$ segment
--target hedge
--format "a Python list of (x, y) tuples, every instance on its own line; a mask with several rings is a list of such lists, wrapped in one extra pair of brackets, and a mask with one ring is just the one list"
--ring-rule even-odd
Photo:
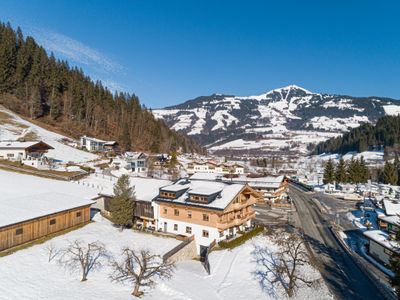
[(264, 232), (265, 228), (262, 226), (257, 226), (252, 230), (248, 232), (233, 240), (229, 241), (221, 241), (217, 244), (222, 248), (227, 249), (231, 249), (239, 246), (246, 242), (248, 240)]

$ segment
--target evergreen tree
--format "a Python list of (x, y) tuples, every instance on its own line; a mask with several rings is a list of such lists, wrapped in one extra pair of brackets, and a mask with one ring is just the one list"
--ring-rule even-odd
[(394, 164), (390, 163), (391, 162), (386, 162), (384, 168), (383, 172), (382, 177), (383, 182), (386, 184), (396, 185), (398, 181), (398, 176), (397, 171)]
[(335, 181), (335, 169), (334, 164), (332, 160), (333, 159), (329, 159), (325, 166), (324, 173), (323, 181), (325, 183), (323, 184), (332, 183)]
[(366, 183), (370, 177), (369, 170), (367, 166), (363, 156), (361, 156), (359, 164), (360, 174), (360, 182), (362, 183)]
[(122, 175), (118, 180), (114, 187), (114, 196), (110, 202), (111, 219), (113, 223), (121, 227), (121, 228), (131, 226), (133, 223), (135, 204), (135, 195), (133, 189), (130, 185), (129, 175)]
[(335, 174), (335, 178), (338, 183), (343, 183), (347, 182), (346, 164), (343, 158), (341, 158), (338, 163), (336, 167)]
[(113, 94), (100, 82), (94, 82), (77, 67), (71, 68), (66, 61), (57, 60), (52, 54), (48, 55), (43, 47), (39, 46), (32, 37), (24, 37), (20, 29), (15, 30), (8, 24), (0, 23), (0, 96), (7, 95), (7, 97), (0, 97), (1, 104), (10, 109), (24, 116), (52, 125), (56, 125), (59, 130), (76, 138), (84, 134), (97, 136), (102, 139), (117, 140), (125, 150), (130, 150), (134, 147), (137, 151), (172, 152), (181, 148), (185, 152), (194, 152), (201, 153), (205, 152), (198, 144), (188, 137), (169, 129), (166, 123), (160, 120), (156, 120), (150, 110), (140, 104), (139, 100), (134, 94), (120, 93)]

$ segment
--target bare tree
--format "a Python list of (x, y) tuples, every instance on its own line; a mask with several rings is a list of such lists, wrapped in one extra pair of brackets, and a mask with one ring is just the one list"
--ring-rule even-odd
[(93, 270), (100, 269), (103, 265), (102, 260), (106, 258), (108, 259), (109, 255), (104, 245), (98, 241), (90, 243), (88, 243), (86, 247), (84, 241), (76, 240), (70, 243), (68, 247), (62, 250), (60, 259), (58, 260), (61, 265), (68, 269), (72, 272), (79, 270), (81, 274), (81, 281), (86, 281), (88, 276), (89, 272)]
[(120, 262), (114, 260), (111, 264), (114, 272), (109, 276), (113, 282), (129, 282), (133, 284), (134, 288), (132, 294), (133, 296), (140, 297), (144, 293), (139, 289), (142, 287), (152, 287), (156, 284), (153, 278), (170, 279), (173, 273), (174, 264), (162, 260), (162, 259), (159, 255), (155, 255), (146, 250), (141, 250), (137, 251), (127, 247), (122, 250), (122, 261)]
[(60, 249), (56, 248), (53, 243), (49, 243), (45, 248), (48, 254), (48, 262), (50, 262), (60, 253)]
[(318, 283), (318, 280), (312, 278), (311, 274), (303, 274), (301, 269), (305, 266), (313, 266), (308, 253), (305, 249), (304, 240), (298, 233), (289, 233), (277, 232), (273, 235), (272, 239), (278, 247), (277, 251), (272, 251), (265, 247), (256, 246), (252, 253), (255, 258), (255, 261), (260, 268), (255, 274), (264, 288), (267, 288), (278, 284), (282, 286), (289, 297), (293, 297), (296, 291), (301, 285), (310, 287)]

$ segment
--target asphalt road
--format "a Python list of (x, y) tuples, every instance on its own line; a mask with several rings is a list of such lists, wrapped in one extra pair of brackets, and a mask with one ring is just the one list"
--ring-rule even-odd
[(295, 202), (299, 219), (306, 238), (308, 241), (314, 253), (315, 258), (326, 283), (337, 299), (384, 299), (384, 297), (365, 274), (361, 271), (352, 258), (347, 255), (336, 240), (329, 228), (328, 224), (323, 218), (315, 203), (311, 200), (312, 196), (291, 185), (289, 194), (293, 201)]

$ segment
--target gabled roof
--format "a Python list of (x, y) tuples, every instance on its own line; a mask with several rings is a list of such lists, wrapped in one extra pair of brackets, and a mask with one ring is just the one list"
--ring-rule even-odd
[(389, 234), (380, 230), (369, 230), (363, 232), (364, 235), (371, 240), (392, 251), (399, 253), (400, 245), (400, 243), (396, 241), (390, 240)]
[(78, 197), (59, 193), (46, 193), (42, 194), (39, 194), (15, 198), (1, 199), (0, 197), (0, 228), (45, 216), (53, 214), (67, 210), (89, 205), (93, 204), (93, 201)]
[(383, 200), (384, 207), (387, 215), (392, 216), (400, 214), (400, 203), (399, 201), (391, 200)]
[(53, 147), (42, 141), (0, 141), (0, 149), (23, 149), (23, 150), (34, 147), (41, 147), (48, 150), (53, 149), (55, 149)]

